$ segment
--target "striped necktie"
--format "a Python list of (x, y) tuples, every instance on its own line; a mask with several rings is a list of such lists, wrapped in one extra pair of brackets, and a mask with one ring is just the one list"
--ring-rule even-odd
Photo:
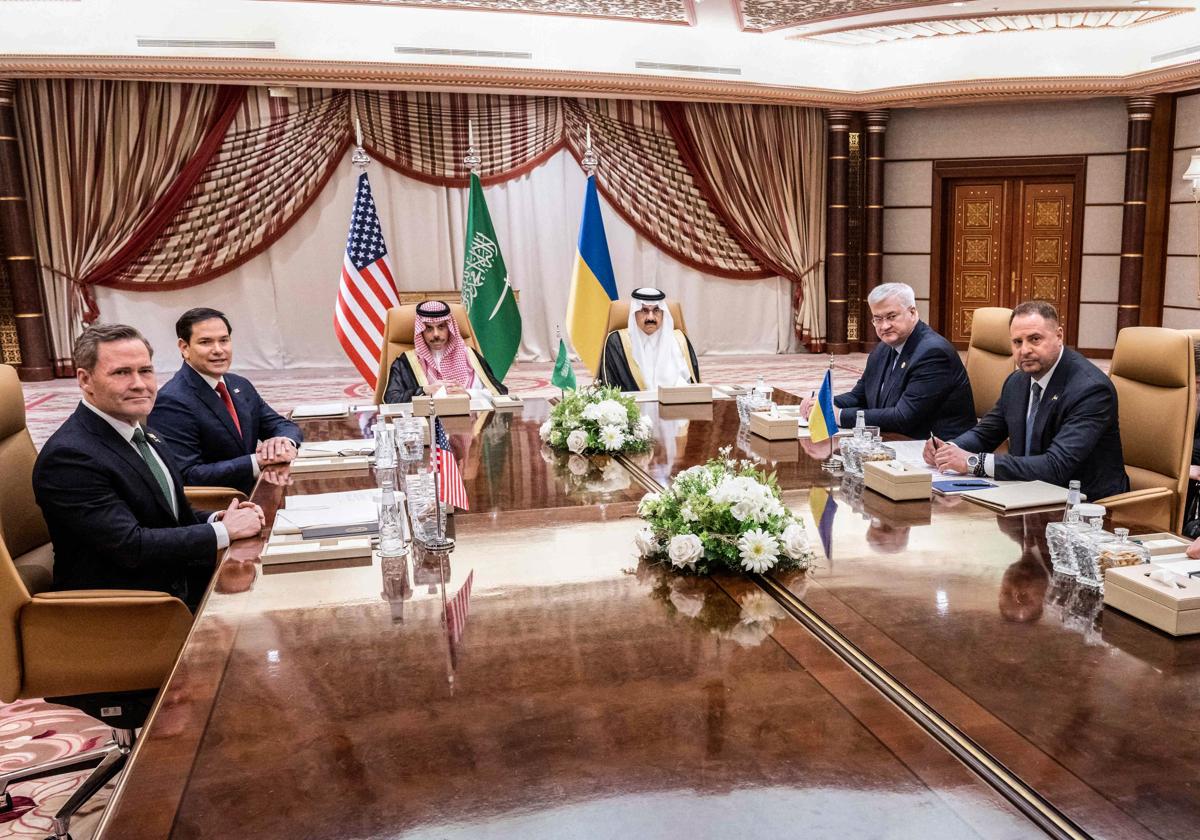
[(147, 440), (140, 425), (134, 431), (132, 439), (140, 455), (146, 463), (157, 482), (172, 512), (176, 514), (176, 507), (172, 482), (164, 472)]

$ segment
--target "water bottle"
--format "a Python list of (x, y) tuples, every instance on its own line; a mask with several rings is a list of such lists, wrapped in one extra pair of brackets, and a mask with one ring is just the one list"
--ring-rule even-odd
[(402, 513), (391, 480), (383, 480), (382, 493), (379, 514), (380, 553), (382, 557), (392, 557), (404, 555), (406, 550), (402, 520)]
[(380, 469), (393, 469), (396, 465), (396, 448), (393, 428), (379, 419), (373, 428), (373, 436), (375, 444), (375, 468)]
[(1081, 485), (1079, 480), (1071, 480), (1068, 486), (1068, 495), (1064, 512), (1063, 523), (1068, 522), (1072, 510), (1081, 503)]

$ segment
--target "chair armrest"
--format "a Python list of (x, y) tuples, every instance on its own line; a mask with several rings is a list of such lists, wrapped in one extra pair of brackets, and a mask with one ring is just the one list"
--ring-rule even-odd
[(81, 590), (38, 594), (22, 608), (19, 619), (24, 673), (23, 696), (57, 696), (152, 689), (162, 686), (192, 625), (192, 614), (180, 600), (164, 593), (133, 590)]
[(233, 500), (244, 501), (248, 498), (244, 493), (233, 488), (225, 487), (193, 486), (185, 486), (184, 490), (186, 498), (193, 509), (204, 511), (214, 511), (227, 509)]
[(1095, 503), (1103, 505), (1116, 521), (1156, 528), (1163, 531), (1172, 532), (1176, 530), (1174, 520), (1177, 501), (1175, 492), (1161, 487), (1134, 490), (1099, 500)]

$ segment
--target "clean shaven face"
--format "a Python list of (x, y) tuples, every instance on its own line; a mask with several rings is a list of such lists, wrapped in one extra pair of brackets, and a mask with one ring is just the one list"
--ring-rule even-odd
[(143, 421), (152, 410), (157, 392), (157, 384), (150, 353), (144, 342), (136, 338), (99, 344), (95, 370), (77, 369), (77, 381), (88, 402), (103, 412), (132, 425)]
[(635, 320), (638, 326), (645, 335), (652, 335), (659, 329), (662, 320), (661, 309), (657, 304), (643, 304), (635, 313)]
[(1034, 313), (1015, 317), (1010, 325), (1010, 336), (1013, 348), (1014, 359), (1021, 370), (1035, 379), (1047, 372), (1056, 362), (1063, 346), (1063, 329), (1056, 321), (1048, 320), (1039, 314)]
[(436, 352), (442, 352), (446, 347), (450, 338), (450, 332), (447, 320), (436, 323), (427, 324), (422, 331), (423, 338), (431, 351)]
[(184, 360), (199, 373), (219, 379), (231, 366), (233, 353), (230, 332), (221, 318), (212, 318), (193, 324), (190, 341), (179, 340), (179, 347)]
[(897, 297), (892, 297), (875, 304), (870, 304), (873, 326), (880, 340), (893, 348), (898, 347), (905, 343), (919, 321), (918, 309), (914, 306), (904, 306)]

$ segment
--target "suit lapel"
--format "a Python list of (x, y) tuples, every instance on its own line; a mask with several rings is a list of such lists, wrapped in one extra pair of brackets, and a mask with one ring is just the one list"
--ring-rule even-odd
[[(242, 435), (240, 435), (223, 401), (213, 388), (209, 386), (201, 375), (185, 363), (184, 366), (188, 381), (203, 405), (214, 414), (218, 421), (223, 424), (227, 431), (239, 445), (243, 443)], [(231, 397), (234, 401), (235, 410), (237, 410), (237, 399), (231, 392)], [(240, 411), (239, 420), (243, 419)]]
[(876, 357), (868, 361), (867, 369), (871, 372), (866, 385), (866, 394), (867, 408), (873, 409), (879, 407), (882, 403), (880, 389), (883, 376), (889, 360), (888, 354), (892, 350), (886, 345), (881, 343), (871, 353)]
[(85, 428), (98, 437), (102, 444), (124, 461), (143, 481), (151, 497), (155, 499), (160, 508), (172, 519), (176, 518), (161, 490), (159, 483), (154, 477), (145, 461), (132, 445), (123, 438), (115, 429), (85, 406), (80, 405), (76, 411)]
[[(923, 322), (919, 322), (910, 335), (898, 359), (895, 360), (895, 367), (891, 370), (880, 401), (882, 406), (892, 406), (897, 401), (892, 398), (906, 372), (907, 365), (920, 342), (922, 335), (921, 329), (924, 325)], [(891, 360), (890, 352), (886, 358)]]

